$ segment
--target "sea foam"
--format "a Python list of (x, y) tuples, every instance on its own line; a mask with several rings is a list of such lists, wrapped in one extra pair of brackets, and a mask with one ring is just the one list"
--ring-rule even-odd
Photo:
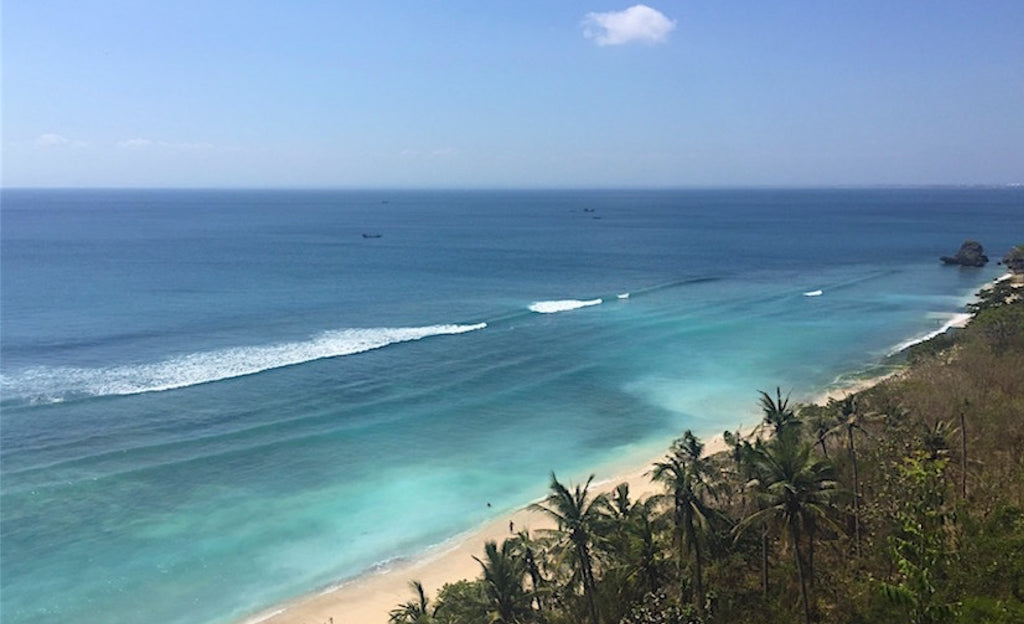
[(399, 343), (414, 341), (433, 336), (461, 334), (485, 328), (487, 323), (465, 325), (451, 324), (400, 328), (351, 328), (325, 331), (306, 341), (230, 348), (189, 354), (149, 364), (117, 366), (104, 368), (34, 367), (0, 377), (0, 386), (6, 398), (26, 399), (34, 403), (59, 401), (66, 397), (87, 396), (127, 395), (176, 389), (233, 378), (322, 359), (357, 354)]
[(940, 328), (917, 337), (903, 341), (892, 348), (887, 352), (890, 357), (911, 347), (929, 340), (943, 334), (954, 327), (962, 327), (970, 320), (972, 315), (967, 313), (960, 313), (954, 315), (945, 322)]
[(601, 298), (589, 300), (567, 300), (545, 301), (535, 302), (528, 307), (533, 312), (546, 314), (555, 313), (573, 310), (589, 306), (599, 305), (604, 302)]

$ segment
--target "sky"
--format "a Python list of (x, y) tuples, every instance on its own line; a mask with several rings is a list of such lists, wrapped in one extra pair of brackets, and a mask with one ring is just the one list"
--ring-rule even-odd
[(649, 0), (649, 4), (599, 0), (392, 0), (353, 2), (341, 0), (4, 0), (2, 10), (2, 119), (0, 181), (4, 187), (549, 188), (811, 186), (1004, 184), (1024, 182), (1024, 0), (864, 0), (849, 2), (789, 0)]

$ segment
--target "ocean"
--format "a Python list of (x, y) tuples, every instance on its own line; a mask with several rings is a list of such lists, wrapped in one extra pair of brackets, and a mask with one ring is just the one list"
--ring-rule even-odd
[[(283, 601), (413, 556), (544, 495), (551, 470), (564, 480), (603, 479), (657, 454), (687, 427), (705, 437), (757, 421), (757, 391), (780, 387), (802, 401), (843, 380), (880, 371), (898, 347), (943, 329), (979, 287), (1003, 273), (994, 260), (1023, 240), (1024, 189), (929, 189), (528, 191), (2, 190), (0, 205), (0, 617), (5, 624), (53, 621), (168, 624), (236, 622)], [(968, 237), (981, 241), (994, 261), (980, 270), (940, 265)]]

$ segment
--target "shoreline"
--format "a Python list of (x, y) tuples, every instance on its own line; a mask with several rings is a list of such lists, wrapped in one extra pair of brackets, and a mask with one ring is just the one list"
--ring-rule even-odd
[[(387, 624), (389, 611), (414, 597), (408, 585), (413, 580), (421, 581), (429, 599), (445, 584), (478, 577), (481, 565), (472, 557), (482, 555), (486, 541), (500, 542), (511, 536), (510, 521), (516, 533), (524, 528), (530, 531), (555, 528), (554, 522), (540, 512), (532, 511), (528, 505), (452, 538), (416, 556), (320, 590), (278, 604), (243, 619), (236, 620), (236, 624), (327, 624)], [(644, 464), (606, 476), (598, 474), (590, 488), (593, 493), (610, 493), (622, 482), (628, 483), (631, 498), (638, 499), (661, 493), (661, 487), (650, 480), (647, 474), (655, 461), (660, 461), (668, 451), (667, 447), (663, 452), (647, 460)], [(718, 434), (705, 441), (705, 456), (729, 450), (722, 435)], [(741, 430), (745, 435), (750, 433), (756, 426), (742, 426)]]
[[(555, 528), (554, 522), (541, 513), (531, 510), (528, 505), (453, 537), (409, 559), (400, 559), (395, 563), (275, 605), (235, 622), (239, 624), (386, 624), (390, 610), (413, 598), (409, 583), (415, 579), (422, 583), (429, 599), (445, 584), (477, 578), (481, 565), (472, 557), (482, 555), (486, 541), (499, 542), (524, 528), (530, 531)], [(638, 499), (660, 493), (660, 487), (647, 477), (651, 466), (668, 452), (668, 447), (643, 463), (596, 480), (591, 488), (594, 493), (609, 493), (622, 482), (628, 483), (631, 497)], [(903, 366), (880, 374), (831, 384), (810, 395), (809, 403), (822, 405), (868, 389), (900, 374)], [(893, 355), (956, 328), (964, 328), (974, 315), (962, 312), (955, 314), (939, 329), (924, 336), (902, 342), (889, 355)], [(729, 451), (723, 435), (717, 434), (704, 441), (706, 457)], [(744, 436), (754, 433), (761, 424), (741, 424), (739, 429)], [(994, 283), (1010, 278), (1010, 273), (996, 279)]]
[[(236, 620), (234, 624), (386, 624), (391, 610), (413, 598), (410, 581), (421, 581), (428, 598), (432, 599), (444, 584), (475, 579), (480, 573), (480, 565), (473, 557), (482, 555), (486, 541), (501, 542), (512, 535), (509, 522), (516, 532), (525, 529), (531, 531), (556, 528), (554, 522), (543, 514), (532, 510), (527, 505), (458, 535), (408, 559), (399, 559), (394, 563), (275, 605), (242, 619)], [(660, 453), (647, 459), (643, 464), (621, 469), (607, 476), (597, 473), (591, 487), (591, 493), (610, 493), (621, 483), (628, 483), (631, 498), (636, 500), (663, 493), (660, 485), (652, 482), (648, 476), (654, 462), (661, 460), (669, 450), (667, 445)], [(896, 374), (891, 372), (884, 375), (854, 381), (849, 384), (831, 388), (813, 396), (811, 402), (818, 403), (863, 390)], [(729, 451), (729, 447), (720, 433), (704, 440), (706, 457)], [(738, 428), (742, 435), (748, 436), (756, 432), (761, 424), (759, 420), (753, 424), (743, 423)], [(567, 485), (576, 485), (577, 481), (562, 481)], [(535, 503), (547, 496), (546, 492)]]

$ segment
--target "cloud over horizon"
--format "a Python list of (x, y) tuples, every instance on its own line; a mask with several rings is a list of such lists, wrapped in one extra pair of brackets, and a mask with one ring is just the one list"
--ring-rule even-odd
[(171, 142), (160, 140), (153, 140), (139, 137), (118, 141), (116, 147), (124, 149), (131, 149), (138, 150), (152, 147), (157, 148), (166, 148), (180, 150), (212, 150), (218, 148), (214, 144), (203, 142)]
[(34, 140), (35, 146), (41, 148), (81, 147), (86, 145), (83, 141), (73, 140), (56, 133), (44, 133)]
[(669, 33), (676, 27), (676, 22), (657, 10), (643, 4), (639, 4), (617, 12), (589, 12), (583, 22), (584, 36), (595, 41), (598, 46), (619, 45), (635, 42), (641, 42), (650, 44), (666, 42)]

